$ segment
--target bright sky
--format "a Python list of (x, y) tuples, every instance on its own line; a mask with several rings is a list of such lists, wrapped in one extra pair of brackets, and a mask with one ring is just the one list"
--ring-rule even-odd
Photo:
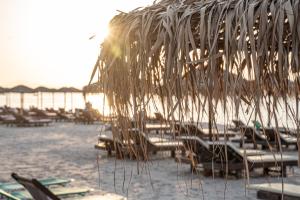
[[(151, 5), (154, 0), (49, 0), (0, 0), (0, 86), (5, 87), (10, 87), (20, 84), (24, 84), (32, 87), (36, 87), (41, 85), (49, 87), (74, 86), (80, 88), (88, 83), (91, 72), (99, 52), (99, 46), (103, 38), (107, 32), (107, 26), (110, 19), (119, 12), (116, 10), (129, 11), (137, 7)], [(88, 39), (96, 33), (96, 38), (90, 40)]]

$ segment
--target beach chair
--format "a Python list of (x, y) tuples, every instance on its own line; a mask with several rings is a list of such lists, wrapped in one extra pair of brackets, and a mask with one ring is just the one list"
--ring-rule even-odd
[[(191, 166), (191, 170), (197, 169), (196, 168), (199, 163), (209, 161), (213, 155), (210, 149), (210, 142), (207, 142), (196, 136), (182, 136), (177, 138), (178, 139), (182, 140), (183, 143), (186, 151), (188, 153), (184, 156), (177, 156), (175, 159), (176, 162), (184, 163), (192, 165)], [(236, 150), (243, 154), (244, 154), (248, 156), (252, 156), (263, 155), (267, 153), (264, 151), (253, 149), (243, 149), (241, 148)], [(227, 143), (231, 145), (229, 142)]]
[[(51, 178), (45, 178), (47, 179), (42, 179), (38, 180), (39, 182), (45, 186), (60, 185), (64, 186), (65, 185), (71, 182), (73, 180), (69, 179)], [(22, 185), (18, 183), (0, 183), (0, 189), (7, 191), (14, 191), (24, 189), (23, 185)]]
[(110, 135), (106, 134), (102, 134), (98, 136), (98, 142), (95, 146), (94, 145), (95, 149), (107, 151), (108, 156), (111, 156), (114, 151), (115, 153), (117, 158), (123, 158), (123, 156), (124, 152), (121, 150), (125, 149), (125, 147), (126, 141), (121, 142), (119, 139), (115, 138), (114, 138)]
[(89, 200), (108, 200), (106, 199), (115, 200), (125, 200), (126, 198), (122, 196), (114, 194), (108, 193), (101, 195), (94, 195), (90, 196), (78, 197), (79, 196), (85, 195), (86, 193), (90, 191), (90, 189), (77, 189), (71, 188), (56, 189), (50, 190), (41, 184), (38, 180), (34, 179), (29, 179), (22, 177), (21, 177), (14, 173), (12, 173), (12, 177), (18, 182), (24, 186), (29, 193), (24, 193), (26, 192), (20, 193), (14, 193), (10, 194), (6, 193), (3, 196), (5, 195), (12, 200), (25, 200), (29, 199), (38, 200), (59, 200), (65, 197), (67, 197), (72, 196), (72, 199)]
[(251, 184), (247, 186), (248, 189), (253, 190), (257, 190), (257, 198), (260, 199), (279, 200), (300, 200), (300, 185), (286, 183), (285, 182), (283, 186), (282, 183), (264, 183), (260, 184)]
[(241, 129), (240, 134), (241, 132), (241, 138), (239, 139), (234, 139), (230, 141), (234, 142), (238, 142), (240, 145), (240, 147), (243, 147), (243, 144), (253, 144), (254, 148), (257, 149), (259, 144), (260, 146), (261, 144), (262, 149), (265, 149), (270, 146), (269, 145), (273, 146), (276, 145), (276, 141), (275, 138), (269, 138), (262, 132), (252, 127), (248, 126), (241, 126), (240, 129)]
[(134, 150), (134, 153), (138, 155), (135, 156), (144, 160), (148, 159), (148, 156), (150, 152), (155, 153), (159, 151), (170, 151), (171, 153), (171, 157), (175, 157), (175, 151), (177, 150), (181, 150), (183, 154), (184, 152), (184, 147), (182, 142), (178, 140), (173, 140), (161, 138), (162, 140), (155, 141), (151, 141), (151, 139), (143, 132), (137, 129), (133, 128), (128, 132), (133, 142), (133, 144), (129, 145), (129, 148)]
[[(208, 128), (202, 128), (196, 123), (185, 123), (183, 124), (187, 131), (188, 135), (192, 136), (196, 136), (201, 138), (204, 139), (209, 139), (210, 136)], [(214, 140), (218, 140), (221, 138), (225, 138), (227, 139), (231, 137), (235, 137), (237, 134), (237, 132), (234, 132), (229, 130), (225, 131), (216, 129), (217, 128), (212, 128), (212, 137)]]
[(1, 189), (0, 190), (0, 199), (11, 200), (22, 200), (18, 198), (5, 191)]
[(247, 126), (244, 122), (240, 120), (234, 120), (236, 119), (232, 120), (232, 121), (234, 125), (235, 126), (231, 128), (231, 130), (236, 131), (240, 131), (240, 127), (245, 126)]
[(47, 119), (34, 118), (32, 117), (24, 116), (20, 114), (14, 114), (14, 116), (16, 119), (14, 125), (23, 127), (26, 126), (42, 126), (46, 125), (48, 126), (52, 121), (53, 120)]
[[(257, 168), (261, 168), (264, 169), (264, 174), (268, 174), (271, 170), (269, 169), (273, 167), (278, 167), (280, 168), (279, 172), (286, 177), (286, 166), (296, 166), (298, 159), (296, 156), (286, 155), (275, 154), (267, 153), (263, 151), (259, 151), (255, 152), (247, 150), (239, 149), (229, 142), (222, 141), (212, 142), (204, 142), (201, 138), (195, 137), (185, 136), (187, 137), (181, 137), (185, 146), (186, 150), (194, 153), (196, 158), (196, 165), (200, 164), (203, 169), (207, 171), (218, 170), (222, 175), (226, 170), (226, 165), (228, 165), (229, 174), (234, 174), (238, 176), (245, 167), (245, 163), (247, 162), (249, 170), (251, 171)], [(225, 155), (227, 155), (227, 163), (226, 160)]]
[(278, 139), (277, 134), (279, 134), (280, 143), (281, 145), (285, 145), (288, 149), (289, 145), (294, 145), (297, 149), (297, 137), (293, 135), (291, 135), (281, 132), (275, 128), (263, 128), (262, 130), (269, 140), (274, 141), (275, 141), (277, 148), (279, 148), (279, 143)]
[(61, 196), (62, 197), (70, 196), (75, 195), (84, 195), (90, 191), (90, 189), (82, 188), (55, 188), (51, 191), (39, 182), (38, 180), (34, 179), (28, 179), (20, 176), (14, 173), (12, 173), (12, 177), (19, 183), (24, 186), (24, 188), (28, 191), (18, 191), (10, 193), (13, 195), (13, 196), (23, 200), (31, 199), (38, 200), (59, 200)]

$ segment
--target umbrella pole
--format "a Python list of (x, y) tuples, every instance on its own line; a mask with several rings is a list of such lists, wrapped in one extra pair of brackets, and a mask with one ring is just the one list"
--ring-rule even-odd
[(64, 108), (66, 111), (66, 92), (64, 92)]
[(23, 115), (24, 103), (24, 94), (22, 91), (20, 94), (20, 103), (21, 111), (21, 115)]
[(6, 106), (8, 106), (8, 101), (9, 103), (8, 98), (8, 93), (5, 93), (6, 99)]
[(209, 108), (208, 112), (209, 118), (209, 125), (208, 123), (209, 129), (209, 141), (212, 141), (212, 107), (211, 98), (209, 98)]
[(299, 102), (298, 89), (297, 87), (296, 96), (296, 116), (297, 122), (296, 120), (297, 132), (297, 138), (298, 154), (298, 167), (300, 167), (300, 135), (299, 130), (300, 132), (299, 127)]
[(36, 93), (37, 97), (37, 102), (36, 105), (38, 109), (39, 107), (39, 92)]
[(71, 108), (73, 112), (73, 92), (71, 92)]
[(41, 109), (43, 109), (43, 92), (41, 92)]
[(271, 111), (271, 96), (272, 95), (268, 94), (268, 103), (267, 107), (268, 111), (268, 127), (272, 126), (271, 125), (271, 115), (270, 117)]
[(52, 106), (53, 110), (55, 106), (54, 93), (55, 92), (52, 92)]

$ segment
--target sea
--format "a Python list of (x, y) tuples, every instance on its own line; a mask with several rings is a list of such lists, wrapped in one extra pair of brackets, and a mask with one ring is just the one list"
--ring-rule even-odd
[[(287, 106), (282, 99), (279, 99), (278, 104), (272, 110), (271, 115), (268, 109), (266, 102), (262, 102), (260, 106), (260, 116), (255, 112), (257, 108), (253, 105), (248, 105), (245, 103), (241, 102), (238, 112), (235, 108), (235, 102), (229, 100), (226, 104), (226, 110), (223, 103), (219, 102), (219, 103), (214, 102), (215, 105), (214, 110), (216, 111), (215, 122), (219, 124), (227, 124), (233, 119), (238, 118), (247, 123), (251, 124), (253, 120), (257, 120), (261, 122), (266, 126), (276, 126), (276, 120), (279, 127), (296, 128), (299, 121), (296, 115), (296, 98), (289, 98)], [(84, 97), (82, 93), (43, 93), (24, 93), (23, 109), (28, 109), (31, 107), (36, 107), (40, 109), (52, 108), (56, 109), (63, 108), (68, 111), (73, 111), (77, 108), (81, 109), (85, 108), (86, 102), (90, 102), (95, 109), (98, 109), (101, 114), (106, 115), (110, 115), (111, 110), (106, 99), (102, 93), (94, 94), (87, 94)], [(208, 122), (208, 107), (201, 107), (201, 109), (197, 108), (194, 106), (190, 106), (185, 113), (179, 113), (175, 110), (176, 119), (180, 119), (180, 116), (184, 116), (184, 121), (197, 121)], [(14, 107), (21, 108), (21, 93), (6, 93), (4, 94), (0, 94), (0, 107), (6, 105), (10, 107)], [(163, 107), (157, 103), (151, 102), (147, 110), (151, 111), (147, 115), (153, 116), (154, 111), (163, 113)], [(193, 102), (191, 100), (187, 102)]]

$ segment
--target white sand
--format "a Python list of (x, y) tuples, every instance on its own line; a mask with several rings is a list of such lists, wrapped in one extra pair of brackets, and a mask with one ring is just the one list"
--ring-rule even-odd
[[(47, 127), (20, 128), (0, 126), (0, 156), (1, 160), (0, 171), (0, 182), (11, 181), (10, 174), (16, 172), (23, 176), (40, 178), (51, 177), (72, 178), (76, 180), (70, 184), (77, 186), (85, 186), (110, 192), (114, 192), (123, 195), (128, 195), (128, 199), (161, 199), (165, 200), (182, 199), (224, 199), (224, 193), (226, 199), (256, 199), (255, 191), (245, 191), (245, 180), (241, 179), (230, 178), (227, 182), (221, 178), (204, 177), (201, 175), (192, 175), (189, 170), (189, 166), (184, 164), (179, 165), (166, 154), (158, 154), (152, 157), (154, 159), (146, 165), (140, 162), (139, 166), (136, 161), (124, 160), (126, 161), (117, 160), (113, 157), (107, 157), (106, 152), (97, 151), (94, 148), (101, 125), (79, 125), (71, 123), (54, 123)], [(282, 180), (277, 177), (251, 177), (251, 183), (275, 182), (279, 182)], [(289, 176), (284, 182), (300, 184), (300, 170), (296, 168), (295, 173), (289, 172)], [(100, 177), (98, 172), (97, 157), (99, 155), (99, 163)], [(139, 174), (137, 174), (137, 167), (139, 167)]]

